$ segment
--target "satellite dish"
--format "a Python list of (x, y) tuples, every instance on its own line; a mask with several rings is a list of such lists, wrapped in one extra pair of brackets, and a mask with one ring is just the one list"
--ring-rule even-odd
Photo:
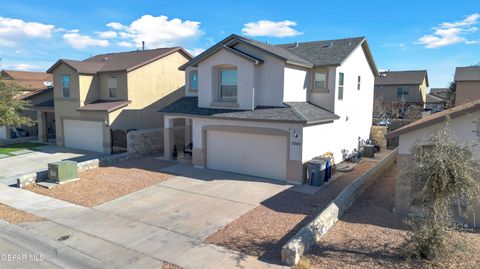
[(53, 87), (53, 82), (49, 81), (45, 81), (43, 82), (44, 86), (49, 87)]

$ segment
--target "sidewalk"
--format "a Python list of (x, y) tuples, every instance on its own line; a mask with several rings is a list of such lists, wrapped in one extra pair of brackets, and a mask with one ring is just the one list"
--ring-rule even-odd
[(17, 188), (12, 188), (0, 185), (0, 203), (19, 209), (46, 219), (47, 221), (36, 223), (23, 224), (24, 228), (37, 232), (55, 241), (62, 236), (69, 236), (69, 238), (61, 243), (100, 261), (111, 264), (115, 266), (136, 268), (140, 267), (161, 268), (163, 260), (186, 269), (193, 268), (281, 268), (281, 266), (266, 264), (253, 257), (210, 244), (204, 243), (197, 239), (154, 226), (124, 218), (114, 214), (80, 206)]

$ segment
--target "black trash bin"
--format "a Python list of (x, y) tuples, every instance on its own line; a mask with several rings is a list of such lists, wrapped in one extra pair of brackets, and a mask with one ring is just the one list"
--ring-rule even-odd
[(372, 158), (374, 158), (375, 149), (375, 145), (374, 145), (366, 144), (368, 145), (364, 145), (363, 157)]
[(322, 160), (312, 160), (307, 163), (307, 176), (308, 182), (310, 185), (317, 186), (321, 186), (324, 184), (325, 172), (325, 166), (326, 162)]

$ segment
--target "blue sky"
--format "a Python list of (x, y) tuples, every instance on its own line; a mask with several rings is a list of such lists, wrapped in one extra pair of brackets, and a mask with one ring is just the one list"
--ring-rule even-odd
[(145, 40), (147, 48), (166, 46), (182, 46), (194, 53), (198, 53), (232, 33), (240, 34), (271, 43), (280, 43), (366, 36), (379, 70), (428, 69), (431, 87), (444, 87), (452, 79), (455, 67), (480, 63), (480, 1), (340, 1), (242, 1), (240, 5), (234, 6), (232, 1), (62, 1), (15, 1), (3, 0), (0, 6), (0, 55), (2, 68), (9, 69), (45, 70), (59, 58), (76, 59), (80, 60), (99, 53), (134, 50)]

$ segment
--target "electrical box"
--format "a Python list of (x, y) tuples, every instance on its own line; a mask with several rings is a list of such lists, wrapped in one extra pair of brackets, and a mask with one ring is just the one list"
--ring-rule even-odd
[(77, 179), (78, 177), (78, 172), (77, 174), (78, 169), (77, 162), (73, 161), (58, 161), (60, 162), (50, 163), (48, 165), (48, 175), (49, 181), (57, 182), (62, 182), (70, 180)]

